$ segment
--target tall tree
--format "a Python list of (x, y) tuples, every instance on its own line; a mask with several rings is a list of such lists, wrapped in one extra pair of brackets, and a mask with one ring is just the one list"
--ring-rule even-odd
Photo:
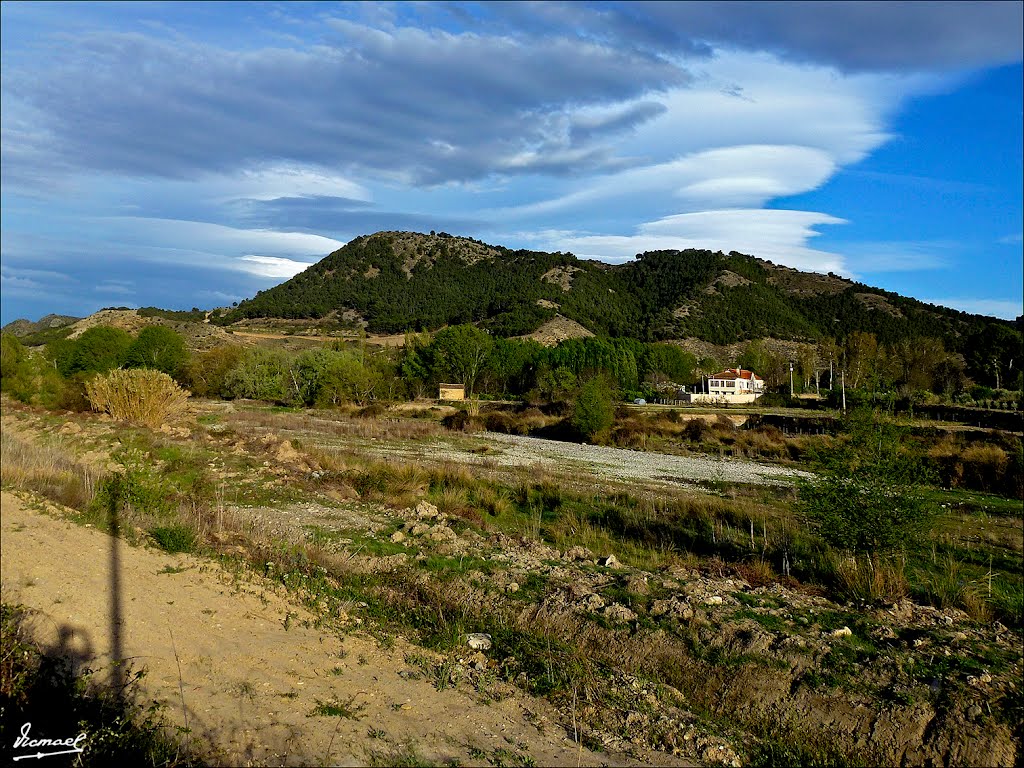
[(475, 384), (493, 345), (493, 340), (487, 332), (469, 324), (465, 324), (445, 329), (436, 335), (431, 345), (434, 351), (434, 362), (436, 371), (446, 378), (451, 378), (466, 386), (468, 397), (472, 398)]
[(855, 389), (860, 387), (869, 372), (878, 362), (878, 342), (875, 334), (855, 331), (847, 337), (844, 347), (848, 385)]

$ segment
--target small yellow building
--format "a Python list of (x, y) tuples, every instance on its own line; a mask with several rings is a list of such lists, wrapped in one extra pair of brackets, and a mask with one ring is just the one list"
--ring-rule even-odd
[(439, 394), (438, 399), (444, 401), (460, 401), (465, 399), (465, 386), (462, 384), (449, 384), (441, 383), (439, 386)]

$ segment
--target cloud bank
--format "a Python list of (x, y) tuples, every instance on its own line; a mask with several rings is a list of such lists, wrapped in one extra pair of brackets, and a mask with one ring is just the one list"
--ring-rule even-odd
[(152, 304), (174, 285), (201, 286), (208, 296), (239, 297), (290, 276), (354, 236), (383, 229), (444, 230), (514, 246), (550, 247), (617, 262), (647, 249), (696, 247), (743, 251), (796, 267), (853, 274), (867, 271), (937, 269), (952, 262), (946, 249), (916, 242), (865, 242), (842, 249), (812, 246), (825, 232), (854, 230), (859, 223), (840, 208), (794, 203), (895, 141), (893, 119), (911, 100), (953, 89), (973, 70), (1021, 60), (1021, 3), (772, 3), (534, 3), (248, 6), (244, 19), (222, 6), (118, 6), (5, 4), (0, 93), (5, 297), (58, 295), (61, 279), (79, 281), (86, 263), (129, 276), (79, 286), (78, 295), (121, 295)]

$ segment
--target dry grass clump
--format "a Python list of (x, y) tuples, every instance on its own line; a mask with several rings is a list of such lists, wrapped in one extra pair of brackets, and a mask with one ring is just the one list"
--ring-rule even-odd
[(463, 487), (448, 486), (440, 489), (433, 493), (430, 498), (440, 512), (447, 515), (457, 517), (466, 517), (471, 509), (469, 495)]
[(1009, 458), (1003, 449), (995, 445), (973, 444), (963, 451), (962, 457), (966, 484), (970, 487), (988, 491), (998, 488), (1009, 463)]
[(938, 562), (938, 567), (926, 572), (920, 571), (918, 575), (922, 592), (927, 601), (940, 608), (950, 608), (954, 607), (962, 609), (974, 620), (980, 622), (990, 621), (993, 616), (992, 606), (983, 593), (984, 589), (984, 579), (972, 579), (969, 571), (954, 555), (948, 554)]
[(737, 450), (748, 457), (755, 458), (785, 459), (788, 453), (785, 438), (780, 429), (769, 425), (742, 432), (736, 443)]
[(902, 560), (892, 559), (884, 559), (876, 555), (872, 557), (855, 558), (851, 557), (838, 560), (834, 565), (834, 574), (837, 580), (840, 594), (847, 598), (866, 603), (885, 602), (894, 602), (909, 595), (909, 586), (905, 573), (905, 565)]
[(504, 517), (512, 514), (515, 509), (511, 499), (510, 492), (505, 487), (484, 485), (476, 492), (476, 500), (482, 510), (492, 517)]
[(743, 578), (753, 587), (758, 587), (768, 585), (778, 580), (778, 578), (770, 562), (760, 558), (756, 558), (748, 562), (739, 564), (736, 568), (737, 573)]
[(105, 375), (97, 376), (86, 383), (87, 396), (94, 410), (107, 413), (116, 420), (139, 423), (155, 429), (168, 421), (179, 418), (184, 415), (189, 392), (183, 389), (166, 373), (150, 369), (116, 369)]
[(79, 509), (86, 507), (93, 497), (99, 473), (87, 465), (77, 461), (72, 451), (61, 443), (51, 446), (45, 446), (29, 442), (5, 431), (0, 434), (0, 476), (4, 485), (36, 492), (47, 498), (69, 507)]

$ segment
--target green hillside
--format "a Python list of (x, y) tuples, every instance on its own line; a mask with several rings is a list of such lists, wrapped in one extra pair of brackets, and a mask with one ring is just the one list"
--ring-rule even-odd
[(886, 344), (923, 337), (940, 338), (948, 351), (963, 353), (972, 367), (984, 367), (990, 356), (1020, 357), (1021, 336), (1018, 324), (934, 306), (835, 276), (805, 273), (742, 254), (692, 250), (647, 252), (628, 263), (614, 266), (575, 258), (572, 254), (515, 250), (441, 233), (384, 232), (357, 238), (285, 283), (256, 295), (219, 319), (224, 325), (250, 318), (346, 318), (378, 333), (428, 330), (472, 321), (499, 336), (527, 335), (558, 314), (575, 321), (600, 336), (627, 337), (653, 341), (696, 337), (717, 344), (767, 337), (808, 341), (830, 336), (842, 339), (855, 331), (871, 333)]

